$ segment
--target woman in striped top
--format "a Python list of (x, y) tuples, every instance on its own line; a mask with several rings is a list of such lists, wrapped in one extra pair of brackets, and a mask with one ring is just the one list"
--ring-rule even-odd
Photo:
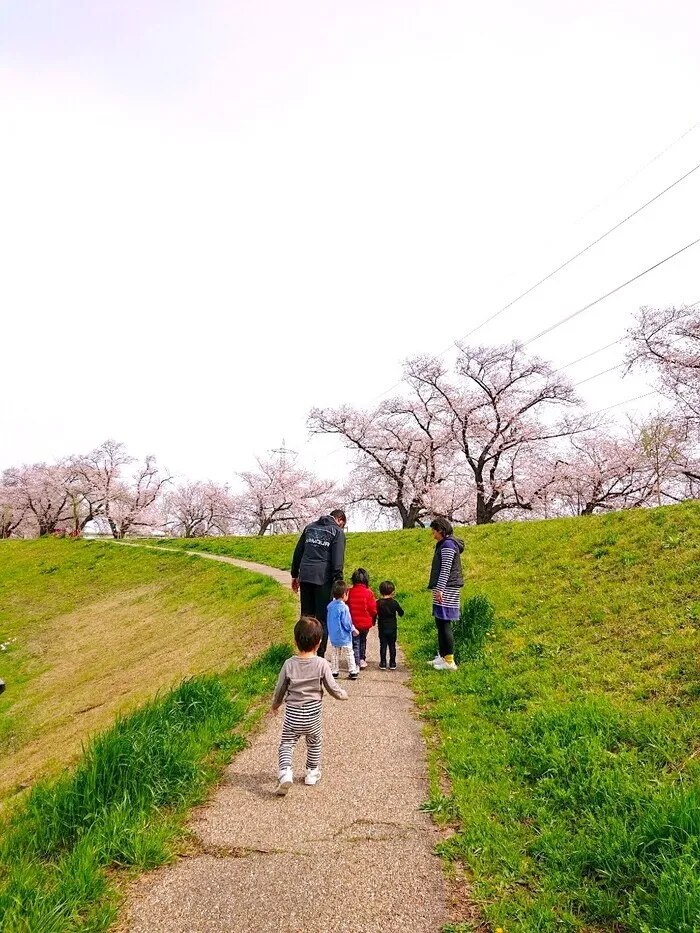
[(454, 636), (452, 630), (452, 622), (458, 620), (460, 615), (460, 590), (463, 585), (461, 554), (464, 549), (464, 541), (454, 537), (451, 523), (442, 517), (432, 520), (430, 527), (436, 542), (428, 588), (433, 591), (433, 614), (436, 623), (438, 638), (438, 654), (430, 663), (436, 670), (457, 670), (454, 660)]

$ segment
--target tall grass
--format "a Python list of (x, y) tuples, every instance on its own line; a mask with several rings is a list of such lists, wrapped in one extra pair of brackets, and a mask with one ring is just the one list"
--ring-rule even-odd
[(487, 598), (481, 595), (473, 595), (467, 599), (461, 609), (460, 617), (453, 625), (456, 653), (456, 657), (459, 662), (476, 659), (483, 656), (484, 644), (488, 635), (492, 633), (495, 620), (495, 611), (493, 606)]
[(252, 665), (220, 676), (212, 675), (192, 678), (116, 723), (89, 743), (74, 773), (35, 786), (21, 806), (5, 820), (0, 843), (0, 928), (5, 933), (60, 933), (103, 930), (114, 917), (119, 895), (109, 868), (145, 869), (172, 858), (187, 807), (201, 801), (225, 762), (246, 743), (240, 730), (249, 719), (254, 702), (270, 689), (289, 650), (284, 646), (274, 646)]

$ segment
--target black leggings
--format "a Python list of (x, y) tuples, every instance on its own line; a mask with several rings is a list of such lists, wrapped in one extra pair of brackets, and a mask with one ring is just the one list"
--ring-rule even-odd
[(452, 624), (450, 620), (442, 620), (435, 617), (438, 637), (438, 647), (440, 656), (444, 658), (449, 655), (454, 655), (454, 637), (452, 629)]

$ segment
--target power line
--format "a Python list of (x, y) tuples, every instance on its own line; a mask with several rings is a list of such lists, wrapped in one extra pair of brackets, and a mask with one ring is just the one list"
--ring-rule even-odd
[[(700, 162), (693, 168), (657, 194), (567, 260), (493, 314), (464, 335), (458, 340), (465, 340), (519, 302), (599, 243), (664, 195), (686, 179), (700, 168)], [(370, 405), (402, 384), (401, 379), (394, 384), (371, 399)], [(443, 357), (458, 341), (454, 341), (436, 355)], [(690, 130), (686, 131), (685, 135), (700, 125), (700, 121)], [(654, 158), (659, 158), (663, 153)]]
[(594, 415), (600, 414), (613, 409), (648, 397), (654, 395), (658, 395), (662, 394), (657, 390), (653, 390), (641, 395), (615, 403), (602, 409), (590, 413)]
[(624, 338), (618, 338), (610, 343), (574, 360), (558, 368), (557, 371), (561, 371), (586, 360), (598, 354), (619, 344)]
[(640, 175), (650, 166), (672, 148), (674, 147), (692, 132), (700, 126), (700, 119), (665, 148), (624, 181), (616, 188), (607, 195), (599, 202), (579, 217), (574, 223), (576, 224), (595, 211), (607, 201)]
[(492, 315), (459, 339), (467, 339), (487, 324), (495, 319), (523, 298), (530, 294), (537, 288), (569, 265), (623, 225), (690, 176), (700, 168), (700, 162), (693, 168), (623, 219), (555, 269)]
[(624, 365), (624, 360), (614, 366), (590, 376), (583, 379), (578, 382), (572, 384), (572, 388), (575, 388), (595, 379), (607, 374), (615, 371), (619, 369)]
[(641, 272), (597, 299), (569, 315), (546, 328), (523, 343), (523, 347), (527, 346), (598, 304), (644, 276), (687, 250), (700, 243), (700, 237)]

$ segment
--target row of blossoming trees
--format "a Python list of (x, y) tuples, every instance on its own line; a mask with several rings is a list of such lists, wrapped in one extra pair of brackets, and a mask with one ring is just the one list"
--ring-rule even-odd
[(257, 470), (239, 474), (237, 490), (211, 482), (177, 482), (150, 457), (137, 464), (120, 442), (108, 441), (92, 452), (53, 464), (35, 464), (5, 469), (0, 486), (0, 537), (57, 533), (79, 534), (90, 524), (120, 539), (129, 534), (157, 532), (183, 536), (294, 531), (333, 504), (343, 501), (388, 526), (417, 527), (439, 514), (463, 523), (488, 523), (500, 518), (540, 518), (638, 507), (695, 497), (700, 487), (700, 467), (697, 456), (700, 425), (700, 312), (686, 306), (662, 310), (642, 308), (628, 336), (627, 369), (643, 368), (652, 373), (665, 405), (643, 419), (614, 424), (599, 414), (584, 411), (569, 380), (545, 361), (528, 355), (518, 343), (496, 347), (459, 346), (456, 364), (449, 368), (438, 357), (420, 356), (405, 363), (404, 391), (368, 412), (349, 406), (313, 409), (307, 423), (312, 434), (337, 435), (352, 457), (352, 470), (344, 486), (322, 480), (283, 455), (257, 460)]
[(258, 470), (240, 474), (240, 489), (234, 493), (227, 486), (208, 481), (178, 482), (149, 455), (141, 463), (129, 455), (123, 443), (109, 440), (90, 453), (73, 456), (52, 464), (38, 463), (5, 469), (0, 484), (0, 538), (56, 534), (81, 535), (86, 529), (109, 534), (118, 540), (130, 535), (159, 533), (187, 537), (238, 533), (263, 534), (269, 531), (292, 531), (329, 507), (334, 489), (334, 483), (320, 481), (310, 473), (283, 459), (258, 460)]

